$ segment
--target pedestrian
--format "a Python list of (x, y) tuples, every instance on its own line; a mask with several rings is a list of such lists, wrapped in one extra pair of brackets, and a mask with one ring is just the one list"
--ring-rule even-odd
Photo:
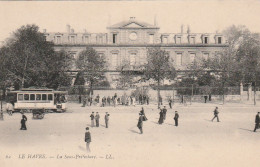
[(144, 117), (143, 116), (145, 122), (146, 121), (148, 120), (145, 114), (143, 106), (140, 112)]
[(79, 95), (79, 103), (81, 103), (81, 95)]
[(89, 127), (86, 127), (85, 138), (87, 152), (91, 152), (90, 149), (89, 145), (90, 146), (91, 139), (91, 135), (89, 131)]
[(206, 104), (207, 102), (207, 100), (208, 96), (206, 94), (204, 97), (205, 101)]
[(178, 123), (179, 115), (177, 111), (175, 111), (174, 122), (175, 120), (175, 126), (178, 126)]
[(260, 117), (259, 116), (260, 112), (258, 112), (255, 118), (255, 127), (254, 132), (256, 132), (256, 129), (259, 129)]
[(99, 121), (100, 117), (98, 112), (96, 112), (95, 121), (96, 119), (96, 127), (99, 127)]
[(90, 114), (91, 120), (91, 127), (94, 127), (95, 125), (94, 121), (95, 115), (94, 117), (94, 112), (92, 112), (91, 116)]
[(99, 105), (100, 99), (99, 93), (96, 97), (96, 100)]
[(159, 101), (160, 105), (163, 105), (162, 101), (162, 97), (160, 95), (159, 97)]
[(139, 117), (137, 126), (139, 129), (140, 130), (140, 134), (143, 134), (143, 124), (144, 116), (140, 113), (139, 112)]
[(166, 116), (167, 110), (165, 105), (162, 111), (163, 111), (163, 120), (167, 119), (166, 118)]
[(142, 95), (140, 93), (139, 98), (139, 104), (142, 104)]
[(147, 105), (149, 105), (149, 97), (148, 95), (146, 101), (147, 99)]
[(214, 111), (214, 116), (212, 120), (212, 123), (214, 119), (217, 118), (217, 122), (221, 122), (219, 120), (218, 113), (219, 115), (218, 107), (216, 107)]
[(107, 113), (109, 112), (106, 112), (105, 119), (106, 128), (108, 128), (109, 118), (110, 114)]
[(83, 103), (82, 107), (85, 107), (86, 105), (86, 97), (84, 95), (83, 99)]
[(163, 113), (162, 109), (159, 108), (160, 110), (159, 116), (160, 115), (158, 123), (161, 124), (163, 123)]
[(21, 130), (27, 130), (26, 124), (27, 118), (24, 114), (22, 114), (21, 125), (20, 131)]
[(172, 101), (171, 96), (169, 100), (169, 106), (171, 110), (172, 108)]
[(111, 100), (110, 96), (108, 96), (107, 99), (107, 103), (110, 107)]
[(10, 102), (9, 101), (6, 105), (6, 109), (8, 114), (11, 116), (12, 116), (14, 108), (13, 107), (12, 103)]

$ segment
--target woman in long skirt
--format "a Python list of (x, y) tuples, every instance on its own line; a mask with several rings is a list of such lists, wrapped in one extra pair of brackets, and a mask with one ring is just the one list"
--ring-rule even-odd
[(162, 110), (160, 108), (160, 112), (159, 115), (160, 115), (158, 123), (161, 124), (163, 123), (163, 115), (164, 115)]

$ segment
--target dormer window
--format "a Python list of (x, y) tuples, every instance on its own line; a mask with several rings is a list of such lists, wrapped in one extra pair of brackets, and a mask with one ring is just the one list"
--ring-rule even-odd
[(209, 35), (207, 34), (203, 34), (202, 37), (202, 43), (205, 44), (209, 44), (210, 40), (209, 42)]
[(76, 36), (75, 35), (71, 35), (70, 37), (69, 35), (69, 41), (70, 43), (75, 44), (76, 42)]
[(167, 44), (168, 42), (168, 36), (162, 36), (162, 42), (163, 44)]
[(175, 43), (177, 44), (181, 44), (182, 42), (182, 36), (180, 35), (176, 35), (175, 38)]
[(208, 44), (208, 37), (204, 37), (204, 44)]
[(154, 43), (154, 34), (149, 34), (149, 43), (152, 44)]
[(195, 44), (196, 43), (195, 39), (196, 35), (194, 34), (190, 35), (188, 35), (188, 38), (189, 44)]
[(117, 34), (115, 32), (112, 36), (113, 40), (113, 44), (116, 44), (117, 42)]
[(217, 44), (221, 44), (222, 42), (222, 37), (217, 37)]
[(90, 39), (88, 35), (84, 35), (86, 36), (83, 36), (83, 43), (87, 44), (90, 43)]
[(56, 37), (55, 35), (55, 43), (60, 44), (61, 44), (61, 35), (57, 35)]

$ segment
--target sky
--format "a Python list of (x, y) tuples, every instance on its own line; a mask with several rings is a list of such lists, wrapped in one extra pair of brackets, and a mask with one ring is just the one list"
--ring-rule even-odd
[(39, 26), (41, 31), (46, 28), (48, 32), (66, 32), (66, 24), (70, 24), (73, 29), (74, 27), (75, 32), (82, 32), (85, 28), (88, 32), (95, 33), (105, 33), (107, 32), (106, 28), (110, 22), (111, 25), (130, 18), (128, 17), (136, 17), (136, 19), (142, 21), (152, 24), (154, 23), (154, 17), (156, 16), (161, 33), (178, 33), (182, 24), (185, 26), (189, 25), (192, 33), (213, 33), (217, 31), (219, 32), (232, 25), (245, 25), (253, 32), (260, 32), (260, 0), (235, 1), (211, 0), (186, 0), (182, 1), (178, 0), (170, 1), (156, 1), (151, 1), (68, 1), (25, 1), (21, 2), (15, 1), (10, 2), (6, 1), (0, 1), (0, 41), (4, 41), (14, 31), (23, 25), (30, 24), (35, 24)]

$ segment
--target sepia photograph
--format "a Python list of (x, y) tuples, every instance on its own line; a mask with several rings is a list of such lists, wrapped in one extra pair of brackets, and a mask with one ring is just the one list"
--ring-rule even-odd
[(167, 0), (121, 0), (108, 1), (68, 0), (62, 1), (38, 0), (33, 1), (0, 1), (0, 167), (61, 167), (82, 166), (101, 167), (105, 166), (118, 167), (246, 167), (256, 167), (260, 165), (260, 17), (260, 0), (254, 0)]

